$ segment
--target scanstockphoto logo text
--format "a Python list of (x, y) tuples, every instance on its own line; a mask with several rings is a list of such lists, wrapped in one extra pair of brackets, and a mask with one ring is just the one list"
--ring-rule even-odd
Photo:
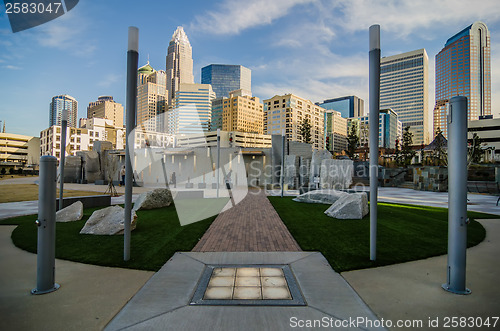
[(3, 9), (8, 17), (13, 34), (19, 32), (44, 24), (65, 14), (75, 7), (80, 0), (3, 0), (5, 6)]

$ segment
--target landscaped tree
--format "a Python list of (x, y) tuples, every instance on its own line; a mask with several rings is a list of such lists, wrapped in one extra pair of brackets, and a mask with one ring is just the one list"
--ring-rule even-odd
[(435, 135), (435, 148), (433, 152), (433, 159), (437, 161), (437, 165), (447, 165), (447, 153), (444, 147), (444, 137), (442, 133), (442, 131), (439, 126), (436, 130)]
[(410, 132), (410, 128), (408, 125), (404, 130), (402, 139), (401, 154), (404, 167), (410, 165), (413, 157), (415, 156), (416, 152), (412, 149), (413, 137), (413, 133)]
[(298, 131), (299, 129), (299, 133), (302, 137), (303, 142), (308, 143), (312, 142), (311, 141), (311, 125), (308, 118), (306, 118), (299, 124)]
[(350, 131), (347, 138), (348, 142), (348, 145), (347, 154), (351, 159), (354, 157), (355, 151), (358, 146), (360, 140), (358, 135), (357, 124), (356, 122), (352, 122), (351, 130)]
[(480, 162), (483, 155), (484, 155), (485, 151), (481, 145), (482, 142), (477, 133), (473, 133), (472, 141), (470, 143), (469, 148), (468, 146), (469, 162), (467, 163), (478, 163)]

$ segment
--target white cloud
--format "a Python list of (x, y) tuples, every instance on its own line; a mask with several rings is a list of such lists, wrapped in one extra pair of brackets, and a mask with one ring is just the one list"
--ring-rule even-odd
[(108, 88), (120, 81), (121, 78), (122, 80), (122, 75), (114, 74), (106, 74), (101, 81), (97, 84), (99, 87)]
[[(7, 66), (3, 66), (3, 68), (11, 70), (21, 70), (22, 68), (18, 66), (10, 65), (5, 65)], [(4, 61), (0, 61), (1, 62), (2, 62)]]
[(318, 0), (275, 0), (271, 1), (265, 0), (225, 0), (218, 6), (218, 10), (212, 10), (197, 16), (191, 26), (190, 30), (194, 31), (196, 30), (214, 34), (225, 35), (235, 35), (246, 29), (257, 26), (270, 24), (275, 20), (287, 15), (291, 9), (297, 5), (310, 3)]
[(332, 3), (344, 13), (338, 21), (339, 25), (350, 31), (367, 30), (371, 24), (381, 24), (382, 32), (389, 31), (403, 37), (414, 33), (419, 34), (419, 29), (423, 30), (419, 36), (433, 38), (428, 33), (437, 29), (442, 29), (445, 25), (454, 31), (456, 27), (449, 22), (460, 24), (464, 21), (468, 22), (477, 18), (484, 20), (499, 20), (498, 0), (484, 0), (471, 2), (470, 0), (442, 0), (438, 1), (432, 0), (407, 1), (387, 0), (375, 1), (371, 0), (333, 0)]
[(36, 32), (36, 36), (38, 43), (42, 46), (54, 48), (67, 51), (79, 56), (85, 57), (91, 55), (96, 49), (91, 40), (89, 40), (85, 34), (89, 22), (77, 16), (75, 11), (71, 11), (49, 23), (41, 25)]

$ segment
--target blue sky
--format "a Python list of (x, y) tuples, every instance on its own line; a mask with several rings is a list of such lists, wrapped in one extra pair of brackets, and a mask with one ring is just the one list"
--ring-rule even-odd
[(51, 22), (22, 32), (12, 33), (2, 3), (0, 7), (0, 120), (7, 122), (7, 132), (38, 136), (40, 131), (48, 127), (48, 108), (53, 95), (68, 94), (79, 100), (79, 117), (85, 117), (87, 105), (101, 95), (113, 95), (116, 101), (125, 105), (127, 26), (138, 26), (140, 35), (140, 65), (145, 64), (149, 56), (150, 64), (157, 69), (165, 69), (165, 58), (167, 46), (176, 27), (182, 24), (190, 40), (193, 50), (195, 82), (200, 82), (200, 67), (213, 63), (240, 64), (252, 69), (252, 93), (262, 99), (290, 92), (315, 102), (346, 95), (359, 95), (368, 105), (368, 27), (373, 24), (381, 24), (382, 57), (423, 48), (427, 49), (429, 59), (429, 108), (434, 108), (434, 59), (448, 38), (477, 20), (485, 21), (491, 33), (492, 107), (494, 115), (500, 117), (500, 6), (497, 0), (466, 1), (460, 0), (421, 0), (417, 1), (361, 0), (225, 0), (143, 1), (114, 0), (98, 1), (80, 0), (79, 4), (67, 14)]

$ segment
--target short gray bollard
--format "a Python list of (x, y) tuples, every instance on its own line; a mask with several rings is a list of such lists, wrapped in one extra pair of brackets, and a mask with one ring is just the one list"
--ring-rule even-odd
[(442, 285), (443, 289), (456, 294), (471, 294), (470, 290), (466, 288), (466, 259), (467, 237), (467, 226), (468, 222), (467, 215), (467, 98), (462, 96), (456, 96), (450, 99), (448, 114), (448, 179), (449, 183), (448, 192), (448, 252), (447, 275), (447, 283)]
[(56, 202), (57, 166), (57, 159), (52, 156), (44, 156), (40, 157), (39, 174), (40, 183), (39, 181), (38, 219), (36, 223), (38, 227), (37, 258), (37, 287), (30, 292), (33, 294), (43, 294), (52, 292), (58, 289), (60, 285), (55, 283), (55, 236)]

